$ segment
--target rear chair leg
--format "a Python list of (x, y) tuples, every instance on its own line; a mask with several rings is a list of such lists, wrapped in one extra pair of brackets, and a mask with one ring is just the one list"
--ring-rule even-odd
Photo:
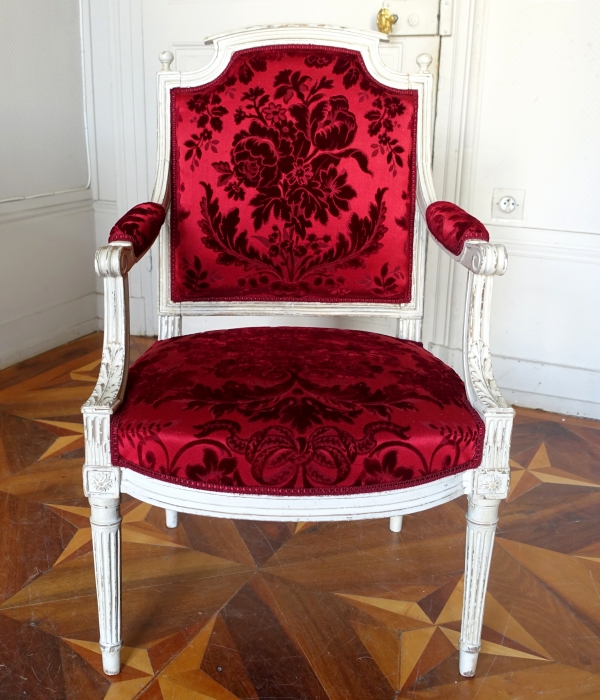
[(108, 675), (116, 675), (120, 672), (121, 628), (121, 564), (120, 529), (121, 517), (119, 507), (120, 499), (97, 496), (89, 496), (91, 508), (91, 523), (100, 632), (100, 645), (104, 672)]
[(486, 500), (476, 497), (470, 497), (467, 515), (466, 552), (463, 607), (461, 633), (459, 644), (460, 653), (459, 668), (461, 676), (470, 677), (474, 675), (481, 646), (481, 634), (485, 600), (495, 532), (498, 519), (499, 500)]
[(397, 533), (401, 532), (403, 523), (403, 516), (390, 516), (390, 531)]
[(172, 529), (177, 528), (178, 524), (178, 512), (174, 510), (165, 509), (166, 523), (167, 528), (171, 528)]

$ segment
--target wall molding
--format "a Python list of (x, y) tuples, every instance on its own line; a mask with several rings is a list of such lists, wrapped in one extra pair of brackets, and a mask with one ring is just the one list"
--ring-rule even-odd
[(0, 333), (3, 339), (0, 349), (0, 369), (2, 369), (83, 336), (99, 330), (99, 321), (96, 314), (96, 293), (91, 293), (80, 298), (64, 302), (35, 312), (26, 316), (5, 321), (0, 324)]
[(90, 133), (88, 121), (88, 101), (87, 97), (88, 69), (85, 59), (85, 40), (87, 28), (86, 23), (87, 16), (85, 11), (84, 2), (89, 2), (89, 0), (78, 0), (79, 18), (79, 43), (81, 78), (81, 82), (83, 103), (83, 115), (84, 137), (86, 154), (87, 174), (86, 180), (83, 186), (57, 191), (35, 193), (35, 194), (0, 199), (0, 208), (6, 204), (18, 202), (26, 202), (31, 203), (38, 199), (42, 199), (62, 195), (69, 195), (87, 191), (91, 186), (92, 179), (91, 172), (91, 160)]
[(117, 216), (117, 202), (110, 200), (104, 200), (96, 199), (93, 204), (95, 212), (108, 215), (112, 215)]
[[(497, 382), (505, 398), (515, 405), (571, 415), (600, 419), (600, 370), (562, 365), (534, 360), (492, 354), (492, 361)], [(446, 362), (462, 375), (462, 349), (436, 346), (432, 349), (435, 354)]]
[[(468, 210), (476, 146), (481, 98), (481, 83), (482, 71), (480, 65), (484, 47), (488, 0), (456, 0), (451, 35), (441, 37), (436, 120), (435, 126), (433, 171), (437, 199), (455, 202)], [(461, 273), (456, 274), (456, 263), (429, 240), (426, 279), (426, 303), (423, 336), (426, 347), (448, 345), (462, 337), (462, 329), (452, 329), (452, 318), (455, 305), (462, 309), (466, 280), (461, 280)]]
[(91, 188), (83, 190), (76, 190), (66, 193), (61, 193), (40, 197), (15, 200), (0, 203), (0, 226), (29, 219), (48, 216), (59, 215), (69, 212), (91, 210), (93, 205)]
[(570, 233), (569, 245), (564, 244), (564, 231), (546, 230), (536, 230), (537, 236), (530, 230), (525, 233), (521, 230), (510, 230), (505, 228), (498, 233), (493, 232), (491, 237), (494, 243), (499, 243), (505, 245), (510, 256), (523, 257), (587, 264), (600, 265), (600, 235), (585, 233)]
[[(452, 36), (442, 38), (436, 130), (434, 144), (434, 178), (438, 198), (453, 201), (469, 211), (473, 203), (483, 91), (482, 80), (485, 64), (490, 0), (457, 0)], [(600, 419), (600, 372), (590, 368), (561, 366), (535, 360), (493, 355), (494, 370), (499, 385), (506, 398), (518, 405)], [(462, 307), (465, 294), (466, 276), (430, 239), (424, 336), (427, 348), (461, 374), (462, 370)], [(492, 242), (504, 244), (509, 252), (509, 274), (511, 257), (540, 261), (548, 267), (562, 263), (588, 277), (595, 274), (588, 265), (600, 265), (600, 236), (595, 233), (534, 228), (518, 221), (512, 222), (489, 220), (487, 224)], [(586, 264), (587, 268), (572, 267)]]
[[(152, 126), (146, 124), (146, 109), (144, 93), (146, 63), (144, 52), (143, 17), (142, 0), (108, 0), (110, 27), (111, 74), (113, 95), (113, 124), (115, 140), (115, 154), (117, 206), (117, 212), (120, 216), (138, 203), (148, 201), (150, 195), (148, 177), (147, 128)], [(131, 296), (139, 299), (140, 303), (131, 305), (131, 333), (151, 336), (157, 334), (157, 291), (152, 275), (142, 273), (142, 267), (138, 265), (130, 272), (129, 279)], [(146, 254), (144, 264), (148, 272), (153, 268), (153, 254), (151, 250)], [(160, 64), (157, 56), (156, 65), (157, 72)]]

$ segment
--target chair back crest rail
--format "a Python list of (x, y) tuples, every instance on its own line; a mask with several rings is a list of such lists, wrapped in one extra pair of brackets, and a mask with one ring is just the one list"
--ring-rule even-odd
[[(223, 143), (231, 143), (231, 129), (236, 130), (233, 158), (244, 159), (243, 147), (262, 138), (277, 138), (277, 118), (287, 110), (289, 123), (295, 126), (302, 118), (302, 109), (310, 110), (309, 139), (296, 139), (293, 157), (323, 164), (318, 175), (327, 187), (335, 176), (339, 198), (322, 206), (313, 218), (313, 226), (302, 230), (302, 222), (294, 228), (295, 241), (313, 246), (315, 257), (335, 256), (335, 238), (352, 215), (366, 219), (372, 210), (360, 195), (366, 185), (375, 193), (374, 181), (381, 181), (385, 173), (393, 183), (382, 199), (389, 212), (384, 222), (387, 232), (379, 238), (389, 247), (369, 255), (376, 263), (376, 274), (369, 268), (370, 278), (381, 282), (379, 294), (358, 294), (358, 279), (367, 275), (354, 262), (337, 266), (339, 279), (348, 279), (353, 288), (346, 301), (330, 301), (331, 295), (320, 298), (315, 285), (300, 295), (266, 294), (251, 293), (189, 299), (173, 286), (173, 239), (169, 218), (160, 236), (159, 295), (159, 338), (172, 337), (181, 333), (181, 317), (188, 315), (382, 316), (398, 319), (398, 337), (420, 341), (423, 314), (424, 270), (427, 231), (425, 209), (434, 197), (431, 179), (432, 77), (427, 71), (430, 59), (421, 61), (421, 72), (409, 75), (395, 72), (384, 64), (379, 53), (379, 43), (387, 38), (376, 32), (351, 30), (322, 26), (282, 26), (258, 28), (212, 37), (206, 41), (215, 45), (215, 54), (210, 64), (201, 70), (185, 73), (170, 71), (168, 56), (163, 62), (163, 69), (158, 75), (158, 158), (157, 177), (152, 201), (171, 207), (171, 218), (183, 206), (172, 191), (180, 159), (182, 168), (195, 164), (195, 181), (212, 179), (211, 201), (219, 200), (220, 214), (225, 219), (233, 208), (240, 209), (238, 232), (248, 230), (248, 247), (255, 246), (254, 257), (266, 257), (276, 249), (283, 225), (292, 226), (274, 209), (264, 215), (256, 232), (252, 230), (251, 211), (255, 221), (260, 217), (251, 195), (267, 190), (247, 187), (248, 191), (228, 198), (224, 187), (216, 184), (227, 180), (257, 186), (256, 175), (242, 170), (246, 163), (233, 162), (233, 167), (224, 161), (229, 149), (208, 143), (226, 133)], [(187, 162), (173, 151), (173, 131), (174, 99), (180, 106), (194, 97), (194, 87), (202, 94), (212, 95), (217, 107), (202, 112), (203, 105), (199, 103), (195, 115), (199, 122), (185, 133), (198, 141), (200, 158), (195, 159), (189, 138), (182, 137), (177, 144), (188, 151)], [(398, 94), (409, 106), (412, 99), (416, 107), (414, 123), (402, 122), (402, 115), (392, 112), (383, 129), (373, 126), (368, 137), (364, 138), (376, 112), (377, 88), (382, 92), (381, 99)], [(245, 118), (234, 126), (230, 106), (236, 102), (241, 113), (252, 102), (240, 98), (255, 86), (249, 76), (259, 81), (258, 91), (271, 87), (270, 93), (263, 97), (269, 118), (261, 124), (257, 118)], [(402, 218), (408, 238), (408, 260), (394, 262), (390, 247), (393, 236), (403, 235), (397, 224)], [(397, 136), (398, 127), (414, 129), (413, 153), (395, 152), (388, 142)], [(300, 104), (301, 91), (331, 76), (336, 85), (322, 90), (307, 108)], [(356, 147), (357, 124), (352, 110), (358, 105), (371, 122), (364, 120), (362, 146)], [(205, 275), (199, 285), (206, 284), (208, 270), (200, 269), (202, 262), (185, 260), (189, 277)], [(350, 90), (358, 91), (365, 78), (373, 87), (371, 93), (365, 88), (360, 98), (365, 103), (348, 105)], [(307, 76), (297, 76), (300, 58), (289, 68), (294, 49), (305, 55)], [(227, 76), (235, 71), (234, 99), (226, 102)], [(225, 275), (240, 272), (240, 284), (246, 284), (245, 264), (226, 268)], [(326, 70), (308, 58), (311, 54), (332, 57)], [(403, 294), (388, 294), (386, 290), (400, 287), (404, 275), (406, 288)], [(188, 228), (198, 226), (195, 210), (184, 225)], [(266, 275), (259, 275), (262, 283), (271, 283), (270, 268), (265, 264)], [(356, 56), (355, 64), (344, 71), (343, 59)], [(273, 50), (288, 48), (288, 55), (273, 58)], [(205, 92), (221, 81), (221, 93)], [(267, 69), (260, 62), (260, 51), (266, 52)], [(333, 156), (327, 140), (333, 130)], [(195, 198), (206, 197), (206, 192), (199, 187)], [(406, 187), (392, 186), (404, 178)], [(274, 267), (281, 262), (281, 258), (270, 259)], [(270, 60), (281, 61), (275, 68), (269, 65)], [(321, 234), (329, 229), (331, 241)], [(256, 243), (255, 234), (260, 234), (262, 243)], [(298, 86), (293, 81), (309, 78)], [(268, 170), (263, 180), (273, 177)], [(273, 245), (268, 251), (268, 234)], [(187, 170), (185, 187), (191, 178)], [(320, 146), (330, 153), (318, 152)], [(304, 173), (300, 172), (293, 177), (302, 178)], [(383, 121), (385, 109), (379, 109)], [(374, 147), (383, 144), (377, 154)]]

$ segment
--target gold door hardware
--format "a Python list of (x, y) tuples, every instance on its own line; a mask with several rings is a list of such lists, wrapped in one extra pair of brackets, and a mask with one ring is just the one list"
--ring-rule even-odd
[(383, 6), (379, 11), (377, 17), (377, 26), (379, 31), (386, 34), (390, 34), (392, 30), (392, 26), (398, 21), (398, 15), (391, 13), (387, 7)]

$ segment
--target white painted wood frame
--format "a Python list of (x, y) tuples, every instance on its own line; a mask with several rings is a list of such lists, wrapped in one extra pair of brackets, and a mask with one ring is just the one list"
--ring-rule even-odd
[[(493, 275), (504, 275), (507, 260), (504, 246), (478, 241), (467, 241), (461, 256), (453, 258), (469, 270), (465, 313), (463, 359), (467, 397), (486, 425), (483, 461), (477, 469), (410, 488), (363, 494), (332, 496), (281, 496), (221, 493), (185, 487), (154, 479), (110, 463), (110, 418), (120, 404), (126, 391), (129, 347), (128, 272), (137, 261), (130, 244), (116, 243), (98, 249), (95, 266), (105, 285), (105, 335), (100, 375), (92, 396), (83, 406), (86, 452), (83, 489), (90, 499), (100, 623), (100, 641), (106, 674), (119, 673), (120, 626), (119, 497), (123, 492), (166, 510), (169, 527), (176, 525), (176, 512), (244, 519), (284, 521), (327, 521), (390, 517), (390, 527), (398, 532), (402, 517), (468, 495), (465, 597), (460, 648), (460, 674), (473, 676), (480, 646), (483, 607), (499, 501), (508, 494), (509, 478), (508, 459), (513, 412), (500, 394), (492, 373), (489, 345), (489, 332)], [(171, 53), (160, 54), (164, 69), (158, 74), (158, 151), (157, 174), (152, 201), (169, 206), (170, 140), (170, 89), (208, 84), (225, 69), (235, 51), (264, 45), (303, 44), (333, 46), (359, 51), (370, 74), (380, 83), (395, 88), (416, 90), (419, 102), (417, 133), (417, 205), (415, 213), (412, 296), (408, 304), (339, 304), (286, 302), (276, 303), (244, 302), (172, 303), (170, 296), (168, 224), (162, 229), (160, 245), (159, 296), (160, 339), (182, 334), (183, 315), (307, 315), (312, 316), (373, 315), (397, 318), (399, 338), (421, 341), (423, 313), (424, 275), (427, 231), (424, 211), (436, 199), (431, 174), (432, 77), (427, 70), (432, 58), (420, 55), (418, 74), (398, 74), (384, 65), (379, 54), (379, 43), (386, 37), (376, 32), (343, 29), (329, 26), (287, 25), (254, 28), (211, 37), (216, 53), (207, 68), (189, 73), (170, 72)]]

